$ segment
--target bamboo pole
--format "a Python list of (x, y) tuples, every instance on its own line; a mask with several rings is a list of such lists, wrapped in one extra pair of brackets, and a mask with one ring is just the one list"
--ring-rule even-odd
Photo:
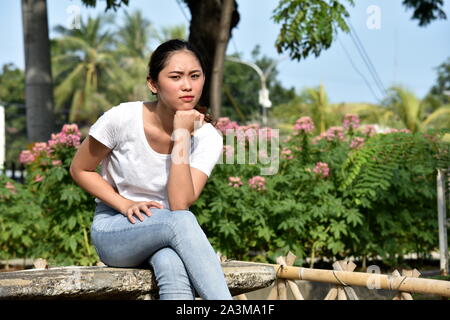
[(338, 294), (338, 290), (337, 286), (335, 286), (330, 289), (328, 293), (324, 299), (325, 300), (335, 300), (337, 298)]
[(346, 285), (367, 287), (369, 283), (375, 279), (379, 285), (379, 289), (391, 290), (395, 290), (413, 293), (419, 293), (443, 296), (444, 297), (450, 297), (450, 281), (438, 280), (403, 276), (399, 277), (394, 277), (390, 275), (356, 272), (315, 269), (301, 267), (287, 266), (283, 266), (279, 264), (262, 264), (272, 266), (274, 269), (278, 278), (296, 280), (303, 280), (321, 282), (336, 284), (346, 283)]
[(344, 291), (342, 286), (338, 286), (337, 288), (338, 292), (337, 296), (337, 300), (347, 300), (347, 295), (346, 297), (345, 291)]
[[(420, 276), (420, 272), (416, 269), (412, 269), (414, 270), (403, 270), (402, 272), (402, 276), (405, 276), (417, 278)], [(400, 300), (413, 300), (411, 293), (407, 292), (399, 292), (399, 296)], [(394, 271), (399, 277), (400, 275), (397, 270)]]
[[(346, 271), (351, 272), (356, 268), (356, 264), (350, 261), (338, 261), (333, 264), (334, 269), (340, 271)], [(342, 286), (342, 288), (345, 292), (347, 296), (350, 300), (359, 300), (354, 289), (348, 286)]]
[(271, 291), (270, 291), (268, 296), (267, 299), (268, 300), (277, 300), (278, 298), (278, 288), (276, 282), (272, 287)]
[(287, 292), (286, 281), (281, 279), (278, 279), (277, 282), (277, 287), (279, 300), (287, 300)]
[[(277, 279), (277, 281), (278, 295), (280, 300), (287, 300), (287, 291), (286, 280), (282, 279)], [(281, 267), (286, 267), (286, 263), (283, 257), (282, 258), (281, 256), (276, 258), (277, 263), (279, 263)]]
[(292, 280), (287, 280), (287, 282), (292, 293), (293, 293), (295, 300), (304, 300), (304, 298), (301, 293), (296, 283)]
[[(391, 300), (404, 300), (402, 296), (402, 292), (398, 292), (396, 296), (393, 296), (395, 297)], [(396, 270), (395, 269), (392, 273), (393, 276), (395, 277), (399, 277), (402, 275)]]
[[(289, 280), (284, 280), (286, 286), (289, 287), (291, 291), (294, 296), (295, 300), (304, 300), (304, 298), (299, 289), (295, 281)], [(295, 263), (296, 257), (293, 253), (289, 251), (287, 256), (285, 258), (281, 256), (276, 259), (277, 262), (284, 267), (285, 266), (291, 266)]]
[[(349, 287), (346, 283), (340, 283), (340, 285), (336, 285), (335, 287), (331, 288), (327, 295), (326, 294), (325, 300), (333, 300), (337, 298), (339, 300), (348, 300), (346, 299), (355, 300), (359, 300), (353, 288)], [(352, 272), (356, 268), (356, 264), (350, 261), (337, 261), (333, 264), (333, 268), (338, 271), (347, 271)]]

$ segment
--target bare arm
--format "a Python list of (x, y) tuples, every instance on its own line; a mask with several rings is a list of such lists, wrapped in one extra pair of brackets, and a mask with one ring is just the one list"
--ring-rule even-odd
[(133, 202), (133, 201), (126, 199), (116, 192), (116, 190), (95, 171), (100, 162), (111, 152), (111, 150), (89, 135), (79, 147), (72, 161), (70, 169), (70, 173), (75, 182), (82, 188), (108, 205), (125, 214), (126, 210)]
[(205, 173), (195, 168), (191, 168), (189, 164), (189, 148), (191, 138), (189, 134), (185, 134), (182, 138), (176, 139), (172, 151), (172, 160), (167, 188), (169, 205), (171, 210), (183, 210), (188, 209), (190, 205), (198, 199), (207, 181), (208, 177)]

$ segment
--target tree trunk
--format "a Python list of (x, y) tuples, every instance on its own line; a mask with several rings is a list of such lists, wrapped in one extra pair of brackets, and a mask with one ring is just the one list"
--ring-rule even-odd
[[(187, 4), (191, 13), (189, 41), (199, 50), (203, 57), (206, 67), (205, 73), (206, 77), (205, 83), (202, 96), (200, 100), (200, 104), (207, 107), (211, 106), (210, 99), (211, 77), (217, 43), (219, 38), (220, 30), (221, 29), (216, 27), (220, 24), (223, 7), (223, 0), (210, 0), (206, 1), (192, 0), (184, 0)], [(232, 11), (228, 39), (231, 38), (231, 32), (233, 28), (237, 26), (240, 18), (237, 9), (237, 4), (234, 0), (234, 10)]]
[(27, 134), (29, 142), (42, 141), (47, 141), (54, 130), (53, 95), (53, 91), (50, 56), (50, 47), (48, 33), (48, 24), (46, 0), (22, 0), (22, 11), (24, 42), (25, 56), (25, 96), (27, 127)]
[(234, 0), (223, 0), (219, 32), (219, 37), (217, 40), (212, 70), (211, 79), (210, 100), (212, 117), (217, 118), (221, 115), (221, 91), (223, 76), (223, 69), (226, 50), (230, 34), (229, 29), (230, 31), (231, 16), (234, 9)]

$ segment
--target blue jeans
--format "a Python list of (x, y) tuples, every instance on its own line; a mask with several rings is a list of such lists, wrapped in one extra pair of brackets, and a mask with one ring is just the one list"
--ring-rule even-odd
[(132, 224), (124, 215), (103, 203), (99, 203), (96, 208), (91, 229), (91, 239), (102, 262), (111, 267), (135, 267), (150, 264), (153, 268), (159, 289), (160, 299), (167, 299), (182, 300), (195, 298), (194, 288), (201, 298), (211, 300), (224, 300), (232, 298), (227, 286), (220, 262), (206, 236), (197, 221), (193, 213), (187, 210), (174, 210), (151, 208), (152, 215), (149, 217), (144, 214), (144, 222), (135, 217), (136, 223)]

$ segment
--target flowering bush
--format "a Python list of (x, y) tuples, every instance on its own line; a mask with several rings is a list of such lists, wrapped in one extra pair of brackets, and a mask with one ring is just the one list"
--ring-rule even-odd
[[(388, 263), (396, 264), (400, 255), (413, 252), (424, 253), (435, 249), (438, 242), (435, 223), (436, 199), (434, 180), (436, 166), (449, 166), (449, 145), (437, 142), (439, 133), (431, 134), (413, 134), (405, 130), (391, 130), (384, 133), (376, 133), (376, 127), (368, 125), (364, 126), (356, 115), (345, 115), (341, 126), (334, 126), (317, 136), (313, 137), (314, 124), (310, 117), (301, 117), (295, 123), (289, 136), (281, 140), (280, 151), (280, 168), (277, 174), (264, 176), (258, 175), (261, 163), (232, 164), (224, 161), (216, 166), (199, 200), (191, 207), (215, 248), (230, 258), (270, 262), (278, 255), (283, 255), (290, 250), (298, 256), (297, 264), (302, 264), (309, 255), (312, 261), (318, 256), (336, 259), (352, 256), (363, 259), (380, 256)], [(241, 126), (227, 119), (220, 119), (221, 127), (243, 132), (236, 142), (245, 145), (245, 151), (251, 155), (250, 141), (260, 129), (256, 126)], [(232, 160), (239, 149), (230, 143), (224, 147), (224, 157)], [(265, 150), (258, 150), (258, 154), (270, 157)], [(244, 128), (256, 130), (251, 134), (245, 134)], [(224, 135), (225, 142), (233, 142)]]
[(250, 187), (259, 191), (267, 189), (265, 187), (265, 178), (260, 176), (255, 176), (251, 178), (248, 181)]
[[(435, 215), (436, 210), (435, 167), (448, 167), (450, 144), (440, 142), (439, 133), (413, 134), (405, 130), (391, 130), (381, 134), (372, 126), (362, 126), (355, 115), (347, 115), (341, 127), (335, 126), (314, 138), (313, 133), (314, 124), (309, 117), (301, 117), (295, 122), (291, 134), (281, 141), (279, 154), (270, 154), (265, 150), (252, 150), (252, 143), (261, 139), (272, 145), (275, 132), (269, 128), (261, 128), (256, 124), (240, 126), (226, 118), (219, 119), (219, 127), (224, 134), (223, 157), (231, 161), (223, 161), (216, 166), (199, 199), (190, 207), (216, 250), (231, 258), (269, 262), (291, 250), (299, 259), (296, 264), (303, 264), (308, 256), (314, 261), (315, 257), (341, 258), (352, 256), (362, 259), (379, 256), (394, 264), (397, 257), (410, 252), (425, 253), (435, 249), (437, 242)], [(55, 264), (74, 264), (91, 265), (99, 260), (90, 242), (89, 230), (95, 205), (93, 198), (74, 183), (69, 174), (70, 163), (80, 142), (80, 134), (76, 125), (65, 125), (59, 133), (53, 134), (49, 142), (38, 142), (30, 146), (20, 154), (20, 160), (27, 167), (26, 184), (20, 185), (3, 177), (0, 180), (0, 258), (7, 259), (14, 257), (43, 257)], [(279, 172), (261, 176), (261, 163), (252, 162), (251, 154), (256, 151), (261, 161), (279, 156)], [(240, 148), (245, 150), (245, 163), (236, 164), (234, 160)]]
[(25, 186), (10, 179), (4, 176), (0, 176), (0, 259), (10, 259), (27, 257), (39, 255), (39, 246), (40, 236), (45, 233), (48, 228), (48, 221), (44, 219), (43, 212), (32, 193)]
[(90, 243), (90, 226), (95, 205), (92, 197), (76, 185), (70, 175), (69, 170), (72, 159), (81, 140), (81, 135), (76, 124), (65, 124), (60, 133), (52, 134), (49, 142), (38, 142), (30, 145), (28, 149), (21, 152), (19, 159), (26, 167), (26, 179), (27, 189), (35, 195), (36, 204), (42, 209), (42, 218), (47, 224), (47, 229), (40, 234), (36, 234), (39, 240), (35, 242), (36, 246), (34, 252), (37, 256), (48, 259), (50, 263), (61, 264), (78, 264), (87, 265), (95, 263), (98, 259), (95, 250)]
[(297, 120), (293, 128), (294, 134), (298, 134), (302, 132), (305, 133), (312, 133), (315, 127), (313, 122), (311, 118), (309, 117), (302, 117)]
[(319, 163), (316, 163), (315, 167), (313, 170), (313, 171), (316, 175), (317, 176), (321, 178), (325, 178), (329, 176), (329, 170), (330, 170), (327, 163), (321, 162), (317, 162)]

